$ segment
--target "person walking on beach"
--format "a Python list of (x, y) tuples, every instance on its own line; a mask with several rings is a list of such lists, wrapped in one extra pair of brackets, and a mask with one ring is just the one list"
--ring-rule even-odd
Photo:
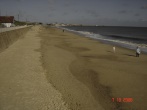
[(141, 52), (140, 48), (137, 46), (136, 51), (136, 57), (140, 57), (139, 56)]
[(114, 45), (113, 48), (113, 53), (115, 53), (115, 49), (116, 50)]

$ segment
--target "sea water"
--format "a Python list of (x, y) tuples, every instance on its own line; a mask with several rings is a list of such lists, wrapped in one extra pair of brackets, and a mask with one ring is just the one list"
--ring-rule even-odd
[(102, 42), (114, 45), (119, 46), (130, 49), (135, 50), (138, 45), (143, 53), (147, 53), (147, 27), (128, 27), (112, 26), (65, 26), (63, 27), (59, 27), (75, 33), (78, 34), (98, 40)]

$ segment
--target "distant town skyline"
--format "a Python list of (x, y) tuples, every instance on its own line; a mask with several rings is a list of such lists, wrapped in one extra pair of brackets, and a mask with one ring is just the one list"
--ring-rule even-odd
[(6, 16), (15, 16), (16, 21), (17, 20), (38, 22), (49, 23), (59, 22), (58, 23), (76, 24), (91, 25), (96, 25), (117, 26), (136, 26), (147, 27), (147, 0), (10, 0), (0, 0), (0, 15)]

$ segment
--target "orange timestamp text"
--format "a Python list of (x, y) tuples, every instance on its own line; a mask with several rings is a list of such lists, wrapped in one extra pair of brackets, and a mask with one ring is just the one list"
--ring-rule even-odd
[(120, 102), (129, 103), (133, 102), (133, 98), (112, 98), (112, 102)]

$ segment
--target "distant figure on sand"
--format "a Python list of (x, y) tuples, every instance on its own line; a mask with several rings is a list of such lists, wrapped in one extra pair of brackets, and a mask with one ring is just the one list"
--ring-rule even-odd
[(64, 33), (64, 28), (63, 31)]
[(140, 48), (137, 46), (136, 51), (136, 57), (140, 57), (139, 56), (141, 52)]
[(115, 49), (116, 50), (114, 45), (113, 50), (114, 54), (115, 53)]

